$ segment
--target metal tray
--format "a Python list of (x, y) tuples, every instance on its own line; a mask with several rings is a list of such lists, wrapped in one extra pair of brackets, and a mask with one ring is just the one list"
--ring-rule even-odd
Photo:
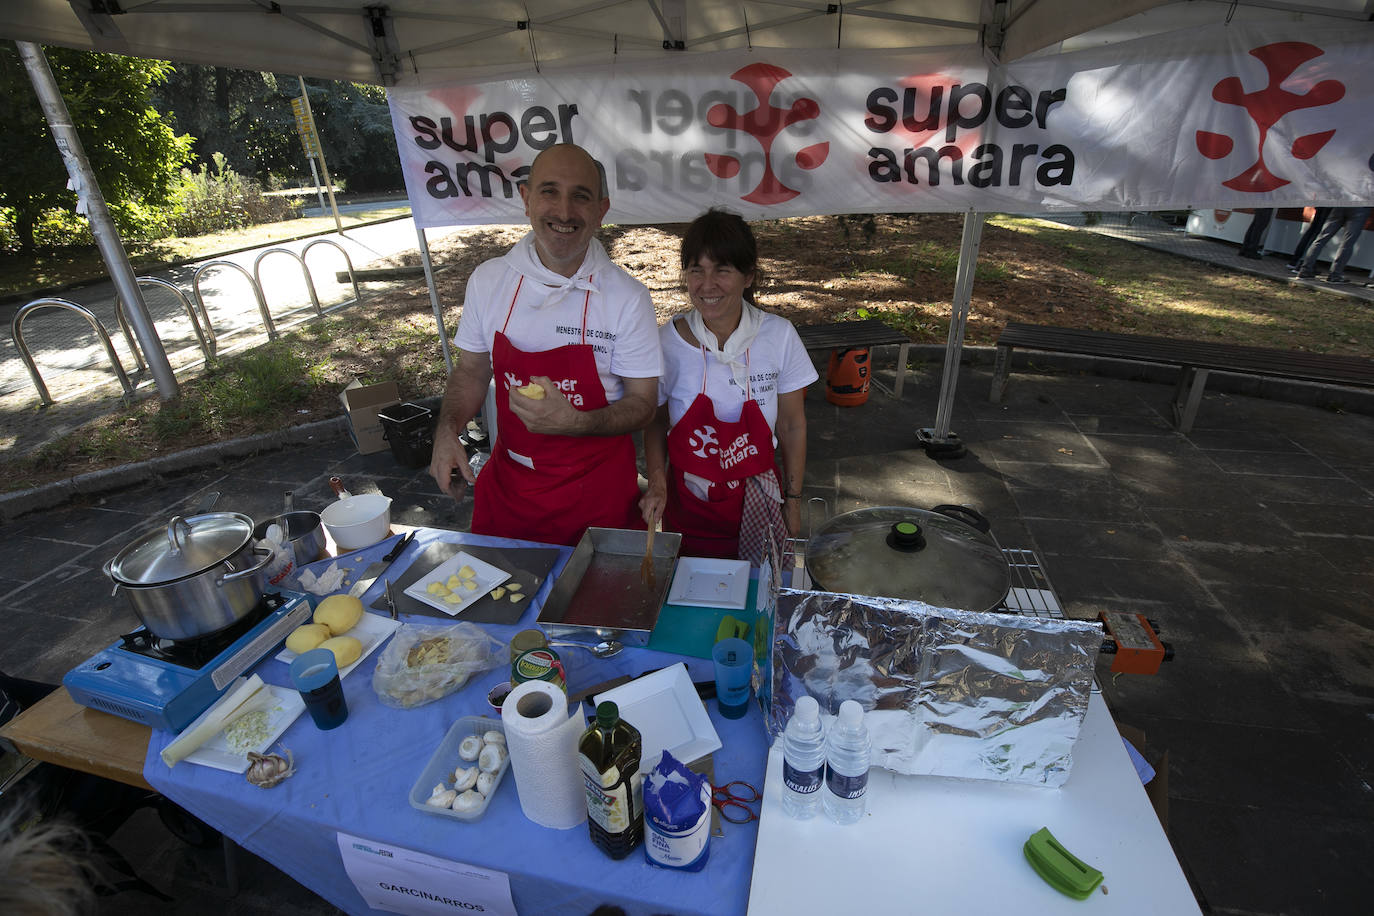
[(548, 636), (592, 643), (613, 639), (630, 646), (646, 646), (674, 576), (681, 543), (680, 533), (656, 532), (654, 536), (655, 585), (651, 588), (641, 584), (640, 570), (646, 543), (646, 532), (638, 530), (590, 527), (582, 537), (542, 608), (537, 622)]

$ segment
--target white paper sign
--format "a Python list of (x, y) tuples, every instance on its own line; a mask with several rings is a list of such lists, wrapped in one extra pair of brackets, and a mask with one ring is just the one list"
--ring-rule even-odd
[(518, 916), (511, 897), (508, 874), (431, 856), (411, 850), (341, 833), (336, 834), (345, 870), (367, 904), (373, 908), (405, 914), (458, 913), (480, 913), (498, 916)]
[(748, 219), (858, 212), (1060, 211), (1342, 205), (1374, 199), (1374, 121), (1367, 114), (1374, 83), (1374, 43), (1362, 28), (1296, 22), (1261, 26), (1230, 25), (1165, 34), (1119, 45), (992, 64), (978, 51), (761, 50), (690, 54), (675, 62), (593, 67), (470, 85), (392, 88), (388, 94), (401, 164), (418, 226), (527, 222), (519, 192), (535, 154), (558, 141), (579, 143), (604, 164), (610, 199), (609, 223), (646, 224), (690, 220), (709, 206), (726, 206)]

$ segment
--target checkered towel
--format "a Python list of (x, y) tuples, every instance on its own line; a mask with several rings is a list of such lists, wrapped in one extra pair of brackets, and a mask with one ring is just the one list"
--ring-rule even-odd
[(755, 566), (761, 566), (765, 558), (776, 564), (776, 546), (785, 542), (787, 535), (781, 511), (782, 496), (776, 472), (771, 470), (746, 479), (740, 530), (739, 558), (748, 561)]

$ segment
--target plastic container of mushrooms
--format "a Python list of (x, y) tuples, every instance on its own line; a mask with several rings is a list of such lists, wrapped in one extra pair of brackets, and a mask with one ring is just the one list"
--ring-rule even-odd
[(464, 716), (454, 723), (430, 759), (409, 793), (409, 804), (417, 810), (465, 821), (475, 821), (483, 816), (510, 763), (502, 721), (484, 716)]

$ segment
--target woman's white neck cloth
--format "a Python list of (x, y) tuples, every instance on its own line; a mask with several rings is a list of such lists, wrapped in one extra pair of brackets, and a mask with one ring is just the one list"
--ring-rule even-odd
[[(539, 285), (526, 285), (525, 290), (536, 294), (525, 302), (535, 309), (544, 308), (558, 303), (569, 293), (580, 290), (598, 293), (598, 289), (590, 280), (597, 271), (610, 264), (609, 258), (599, 240), (591, 239), (585, 257), (577, 272), (571, 277), (565, 277), (545, 266), (539, 259), (535, 245), (534, 233), (530, 232), (525, 236), (503, 256), (504, 261), (513, 270)], [(536, 299), (541, 288), (546, 294), (542, 301)]]
[(742, 391), (749, 391), (746, 353), (756, 337), (762, 322), (762, 313), (747, 301), (743, 301), (740, 322), (722, 348), (718, 343), (715, 335), (708, 330), (699, 312), (694, 308), (687, 315), (687, 326), (701, 346), (731, 368), (733, 377)]

